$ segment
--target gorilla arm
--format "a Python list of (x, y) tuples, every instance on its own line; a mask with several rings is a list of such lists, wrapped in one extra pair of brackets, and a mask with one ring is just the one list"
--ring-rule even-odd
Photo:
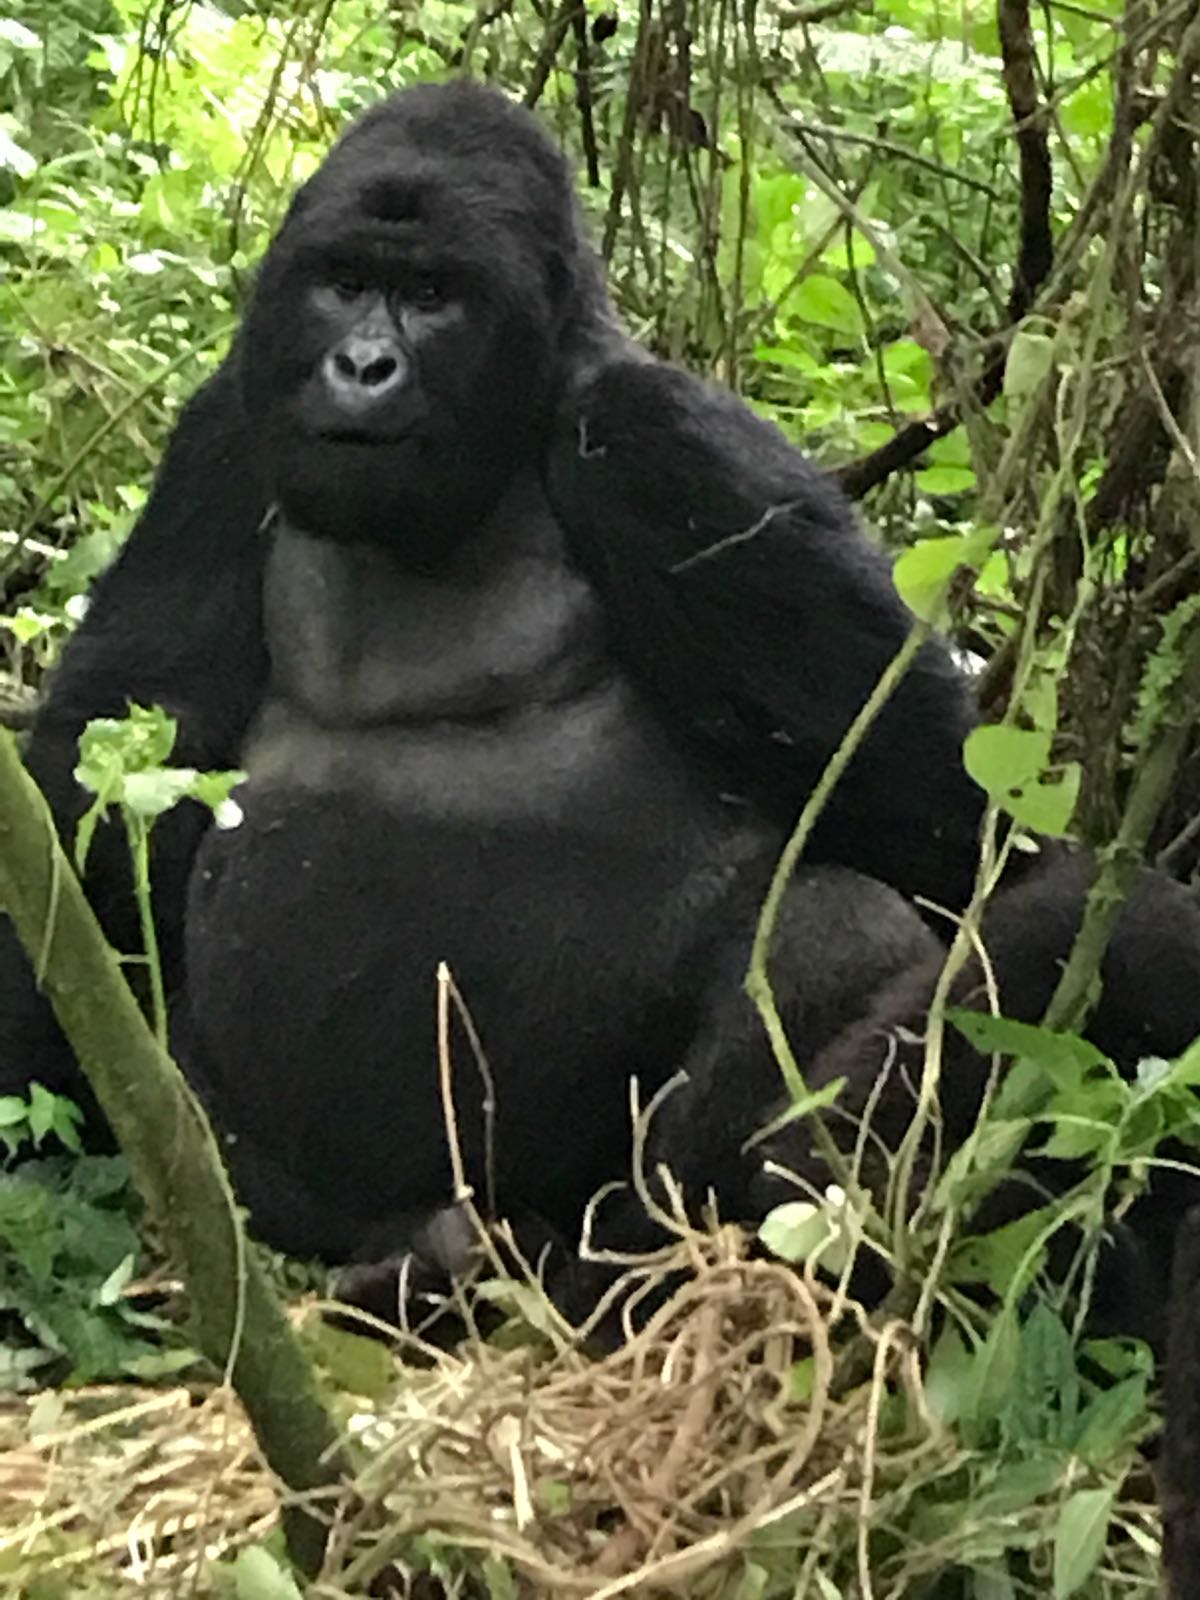
[[(548, 470), (549, 494), (567, 532), (570, 552), (600, 592), (616, 647), (628, 668), (667, 710), (666, 725), (719, 762), (727, 781), (789, 826), (914, 621), (892, 586), (888, 560), (868, 543), (836, 485), (734, 395), (629, 351), (585, 377), (561, 411)], [(854, 758), (819, 822), (807, 859), (831, 860), (956, 909), (965, 902), (972, 883), (983, 797), (962, 769), (961, 744), (973, 722), (968, 686), (939, 641), (925, 645)]]
[[(267, 507), (248, 453), (234, 355), (188, 404), (169, 444), (149, 502), (116, 562), (96, 585), (87, 617), (68, 645), (34, 725), (26, 757), (67, 843), (88, 799), (74, 779), (80, 733), (94, 716), (123, 716), (129, 703), (160, 704), (180, 723), (173, 762), (205, 768), (237, 766), (241, 736), (258, 703), (267, 670), (261, 620), (261, 573), (267, 540), (261, 529)], [(36, 993), (28, 964), (7, 921), (0, 917), (0, 1093), (22, 1092), (33, 1078), (66, 1092), (81, 1093), (78, 1075), (46, 1002)], [(153, 871), (156, 919), (168, 987), (176, 974), (180, 954), (183, 902), (190, 863), (205, 823), (190, 804), (165, 816), (155, 829)], [(110, 824), (96, 831), (87, 871), (88, 894), (109, 938), (124, 952), (140, 945), (124, 829)]]

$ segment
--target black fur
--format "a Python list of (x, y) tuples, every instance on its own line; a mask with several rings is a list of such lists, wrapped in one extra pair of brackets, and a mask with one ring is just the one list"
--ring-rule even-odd
[[(1102, 967), (1102, 990), (1086, 1030), (1088, 1038), (1127, 1075), (1147, 1057), (1175, 1058), (1200, 1032), (1200, 907), (1194, 894), (1148, 870), (1136, 877)], [(890, 1085), (871, 1113), (860, 1180), (882, 1196), (889, 1160), (908, 1130), (924, 1060), (923, 1028), (941, 965), (940, 954), (879, 991), (862, 1016), (812, 1062), (806, 1081), (814, 1089), (845, 1079), (831, 1122), (841, 1148), (850, 1149), (879, 1076), (887, 1070)], [(1084, 899), (1096, 869), (1089, 857), (1061, 857), (1024, 882), (996, 897), (984, 914), (982, 936), (995, 979), (1001, 1015), (1034, 1024), (1043, 1017), (1078, 930)], [(1191, 1204), (1200, 1204), (1200, 1181), (1169, 1167), (1156, 1171), (1114, 1237), (1091, 1311), (1094, 1331), (1141, 1337), (1162, 1353), (1175, 1224)], [(992, 1066), (952, 1024), (944, 1031), (939, 1088), (941, 1159), (960, 1147), (978, 1119)], [(980, 1233), (1001, 1226), (1080, 1176), (1070, 1163), (1025, 1156), (1007, 1181), (992, 1190), (971, 1221)], [(820, 1191), (833, 1177), (798, 1123), (763, 1141), (761, 1157)], [(952, 1006), (989, 1008), (981, 963), (972, 959), (950, 992)], [(751, 1214), (761, 1214), (796, 1191), (794, 1182), (760, 1171), (752, 1182)], [(916, 1193), (926, 1189), (933, 1147), (927, 1137), (917, 1174)], [(866, 1260), (860, 1288), (870, 1300), (880, 1291), (880, 1277)], [(1165, 1149), (1162, 1154), (1188, 1160), (1188, 1152)]]
[(1200, 1345), (1200, 1207), (1191, 1211), (1178, 1231), (1172, 1285), (1172, 1313), (1167, 1355), (1164, 1406), (1164, 1438), (1160, 1468), (1164, 1531), (1164, 1553), (1172, 1600), (1194, 1600), (1200, 1593)]
[[(573, 1238), (592, 1190), (628, 1170), (627, 1077), (638, 1074), (644, 1100), (683, 1063), (691, 1081), (666, 1107), (655, 1146), (695, 1192), (713, 1185), (728, 1214), (754, 1211), (757, 1166), (739, 1147), (777, 1092), (778, 1072), (741, 987), (757, 910), (787, 828), (912, 621), (836, 487), (736, 398), (646, 356), (618, 329), (581, 230), (565, 164), (529, 115), (492, 92), (463, 83), (407, 90), (359, 121), (297, 198), (267, 258), (234, 352), (180, 420), (149, 506), (70, 646), (37, 724), (28, 759), (65, 831), (81, 805), (71, 774), (77, 735), (88, 717), (158, 699), (180, 719), (180, 762), (247, 769), (241, 827), (219, 832), (185, 809), (160, 825), (154, 866), (177, 1053), (213, 1109), (256, 1232), (281, 1248), (346, 1261), (445, 1236), (426, 1222), (452, 1199), (434, 1029), (436, 964), (448, 961), (480, 1031), (497, 1094), (492, 1139), (481, 1078), (461, 1025), (453, 1036), (455, 1130), (476, 1195)], [(895, 978), (936, 958), (936, 942), (904, 896), (960, 907), (971, 883), (981, 799), (960, 764), (970, 694), (940, 643), (926, 645), (836, 791), (784, 910), (773, 973), (799, 1060), (809, 1063)], [(0, 943), (0, 1089), (78, 1082), (14, 943)], [(1050, 907), (1005, 914), (1020, 995), (1047, 993), (1082, 887), (1066, 880), (1045, 890)], [(1140, 967), (1141, 926), (1153, 909), (1118, 928), (1105, 1002), (1122, 1037), (1170, 1011), (1158, 970)], [(110, 934), (124, 949), (136, 946), (120, 830), (105, 831), (94, 852), (88, 888)], [(1187, 918), (1177, 932), (1189, 978), (1200, 940)], [(1200, 1031), (1192, 982), (1177, 1032)], [(864, 1055), (851, 1091), (858, 1096), (878, 1068)]]

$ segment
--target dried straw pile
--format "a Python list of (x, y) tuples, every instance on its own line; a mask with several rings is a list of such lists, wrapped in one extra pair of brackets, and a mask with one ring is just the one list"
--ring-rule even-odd
[[(790, 1572), (811, 1572), (832, 1555), (858, 1569), (862, 1594), (873, 1593), (865, 1573), (867, 1532), (887, 1502), (895, 1513), (911, 1481), (945, 1469), (955, 1451), (926, 1412), (915, 1356), (901, 1326), (872, 1333), (863, 1383), (835, 1399), (832, 1326), (840, 1343), (865, 1328), (856, 1310), (820, 1281), (774, 1263), (747, 1260), (737, 1236), (728, 1230), (687, 1247), (695, 1275), (628, 1346), (602, 1361), (590, 1361), (570, 1342), (503, 1350), (475, 1341), (419, 1370), (406, 1366), (387, 1405), (347, 1417), (363, 1465), (356, 1481), (329, 1509), (333, 1530), (327, 1565), (312, 1595), (439, 1593), (427, 1580), (410, 1592), (407, 1575), (423, 1549), (460, 1550), (464, 1593), (495, 1592), (496, 1561), (507, 1563), (509, 1592), (539, 1596), (720, 1595), (738, 1593), (748, 1571), (785, 1559)], [(169, 1392), (93, 1391), (56, 1398), (62, 1414), (47, 1427), (46, 1400), (9, 1400), (0, 1411), (0, 1592), (17, 1594), (34, 1576), (73, 1575), (69, 1594), (223, 1594), (208, 1562), (262, 1538), (277, 1515), (278, 1497), (233, 1399), (221, 1391), (197, 1399), (178, 1388)], [(879, 1411), (885, 1393), (900, 1397), (909, 1425), (879, 1438)], [(474, 1589), (469, 1573), (491, 1570), (493, 1582)]]

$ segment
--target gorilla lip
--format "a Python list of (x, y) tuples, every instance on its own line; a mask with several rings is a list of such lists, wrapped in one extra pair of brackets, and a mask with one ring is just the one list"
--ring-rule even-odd
[(321, 430), (315, 437), (322, 442), (338, 445), (346, 445), (370, 448), (393, 446), (411, 439), (415, 436), (416, 429), (408, 429), (398, 433), (377, 433), (351, 429)]

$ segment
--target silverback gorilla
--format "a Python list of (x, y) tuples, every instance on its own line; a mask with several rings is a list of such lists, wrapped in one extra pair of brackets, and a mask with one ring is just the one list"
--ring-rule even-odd
[[(87, 719), (157, 701), (178, 719), (181, 764), (246, 769), (240, 826), (220, 831), (183, 807), (156, 834), (155, 895), (176, 1052), (224, 1134), (234, 1176), (258, 1236), (280, 1248), (333, 1261), (386, 1261), (420, 1240), (452, 1197), (435, 1042), (435, 969), (446, 960), (470, 1008), (496, 1085), (494, 1129), (470, 1050), (456, 1038), (455, 1109), (467, 1174), (503, 1215), (527, 1214), (570, 1241), (594, 1190), (629, 1171), (629, 1075), (647, 1096), (685, 1066), (653, 1139), (694, 1198), (711, 1187), (727, 1216), (753, 1216), (773, 1200), (743, 1142), (779, 1099), (776, 1064), (742, 987), (756, 913), (787, 829), (912, 620), (835, 486), (736, 397), (649, 357), (619, 329), (583, 234), (565, 164), (532, 117), (491, 90), (462, 83), (406, 90), (359, 119), (297, 197), (266, 258), (232, 354), (183, 414), (145, 512), (66, 653), (32, 735), (27, 760), (67, 833), (83, 805), (71, 772)], [(960, 760), (971, 717), (968, 689), (940, 643), (926, 644), (832, 796), (782, 915), (771, 972), (796, 1056), (823, 1076), (847, 1070), (859, 1105), (878, 1074), (880, 1028), (919, 1017), (942, 948), (909, 899), (960, 909), (972, 884), (982, 803)], [(1093, 1037), (1123, 1063), (1182, 1050), (1200, 1030), (1200, 913), (1181, 888), (1144, 874), (1111, 944)], [(997, 898), (989, 920), (1004, 1011), (1037, 1021), (1078, 923), (1088, 864), (1068, 857)], [(0, 1092), (41, 1081), (84, 1093), (15, 941), (0, 932)], [(119, 949), (138, 946), (122, 836), (112, 827), (96, 839), (87, 880), (94, 906)], [(959, 1042), (946, 1072), (956, 1128), (978, 1103), (983, 1064)], [(804, 1171), (803, 1134), (791, 1129), (782, 1158)]]

